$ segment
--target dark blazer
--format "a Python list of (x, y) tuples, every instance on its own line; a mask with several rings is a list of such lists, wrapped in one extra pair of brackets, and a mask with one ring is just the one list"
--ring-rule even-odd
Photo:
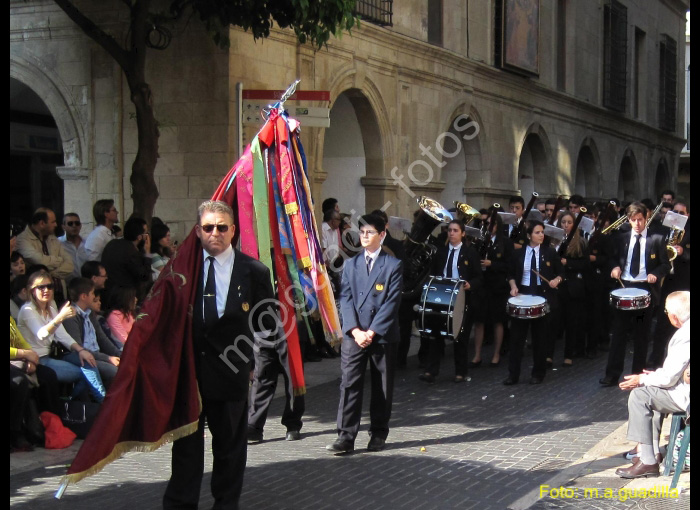
[[(96, 333), (97, 342), (99, 347), (99, 351), (91, 351), (96, 360), (107, 361), (109, 356), (121, 357), (121, 354), (104, 332), (96, 317), (95, 312), (90, 312), (89, 319), (92, 323)], [(62, 323), (66, 331), (79, 345), (84, 347), (84, 320), (82, 316), (76, 313), (76, 315), (66, 320)]]
[[(133, 287), (141, 290), (152, 280), (151, 260), (146, 257), (136, 248), (132, 242), (125, 239), (115, 239), (106, 244), (101, 261), (107, 272), (108, 278), (105, 284), (108, 290), (115, 287)], [(139, 292), (139, 298), (143, 298), (143, 292)]]
[[(458, 255), (457, 267), (460, 279), (467, 281), (470, 285), (470, 290), (476, 291), (483, 285), (483, 277), (478, 254), (475, 249), (463, 242)], [(442, 276), (446, 265), (450, 250), (449, 246), (440, 247), (433, 258), (431, 271), (431, 275)]]
[[(657, 278), (657, 282), (650, 286), (652, 298), (654, 305), (659, 304), (662, 279), (669, 273), (671, 266), (666, 249), (666, 245), (665, 238), (661, 233), (648, 230), (645, 251), (645, 266), (647, 274), (654, 274)], [(627, 259), (631, 237), (629, 231), (626, 233), (620, 233), (613, 239), (613, 256), (610, 258), (611, 264), (610, 270), (619, 267), (624, 271)]]
[(521, 229), (517, 238), (511, 240), (509, 230), (510, 232), (510, 225), (503, 225), (502, 233), (506, 238), (510, 239), (513, 244), (519, 244), (525, 247), (529, 242), (527, 235), (527, 225), (522, 221)]
[(586, 297), (587, 283), (590, 278), (592, 270), (587, 243), (584, 241), (581, 255), (577, 257), (566, 254), (561, 258), (566, 258), (567, 264), (563, 266), (564, 274), (564, 286), (562, 290), (566, 290), (567, 294), (574, 299), (583, 299)]
[(405, 250), (402, 242), (392, 237), (388, 231), (387, 232), (382, 247), (384, 251), (388, 251), (390, 255), (392, 255), (396, 258), (403, 261), (405, 258)]
[(352, 339), (351, 331), (357, 327), (364, 331), (371, 330), (376, 333), (375, 339), (380, 343), (391, 343), (400, 341), (398, 317), (402, 286), (402, 262), (383, 251), (380, 252), (372, 267), (371, 274), (367, 275), (365, 255), (364, 249), (355, 257), (345, 262), (341, 284), (340, 301), (343, 322), (342, 327), (344, 334)]
[(513, 245), (512, 241), (500, 232), (496, 236), (495, 241), (488, 251), (487, 258), (491, 261), (491, 265), (483, 271), (484, 281), (484, 287), (489, 291), (501, 291), (510, 289), (508, 282), (508, 274), (510, 270), (510, 266), (514, 251)]
[(275, 318), (278, 309), (273, 303), (274, 297), (269, 270), (260, 262), (234, 249), (235, 256), (228, 295), (224, 314), (209, 328), (204, 327), (202, 310), (203, 280), (201, 268), (193, 312), (193, 338), (195, 361), (200, 392), (203, 397), (215, 400), (246, 400), (248, 395), (250, 365), (253, 359), (254, 333), (277, 330)]
[[(540, 275), (550, 281), (557, 277), (564, 277), (563, 267), (559, 256), (556, 250), (552, 247), (541, 245), (539, 256)], [(515, 250), (512, 260), (509, 275), (509, 280), (514, 279), (517, 287), (520, 288), (522, 279), (526, 252), (527, 252), (526, 245), (522, 248)], [(552, 308), (558, 304), (557, 290), (551, 288), (544, 280), (542, 283), (543, 295), (547, 300)], [(534, 274), (530, 278), (537, 278)]]

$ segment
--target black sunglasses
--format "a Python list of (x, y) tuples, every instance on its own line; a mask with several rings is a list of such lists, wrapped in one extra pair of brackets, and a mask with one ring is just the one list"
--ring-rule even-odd
[(206, 233), (210, 234), (211, 233), (216, 229), (220, 232), (218, 233), (223, 233), (227, 232), (230, 226), (229, 225), (221, 224), (208, 224), (206, 225), (202, 225), (200, 226), (202, 230)]
[(41, 284), (43, 285), (38, 285), (34, 287), (33, 286), (33, 290), (53, 290), (54, 288), (54, 284)]
[(79, 221), (67, 221), (66, 224), (68, 227), (81, 226), (81, 222)]

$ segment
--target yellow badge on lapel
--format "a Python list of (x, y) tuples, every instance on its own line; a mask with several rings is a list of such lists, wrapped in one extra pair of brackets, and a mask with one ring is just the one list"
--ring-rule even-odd
[(546, 266), (551, 266), (551, 265), (550, 261), (546, 261)]
[(656, 254), (653, 254), (653, 252), (650, 256), (651, 259), (655, 259), (656, 258)]
[(468, 260), (465, 260), (464, 263), (465, 266), (468, 266), (469, 264)]
[(380, 292), (384, 290), (384, 285), (380, 283), (379, 283), (375, 285), (375, 290)]
[(249, 303), (247, 302), (243, 302), (242, 305), (242, 309), (244, 312), (248, 312), (250, 308)]
[(501, 253), (497, 253), (496, 256), (497, 258), (501, 258), (502, 254)]

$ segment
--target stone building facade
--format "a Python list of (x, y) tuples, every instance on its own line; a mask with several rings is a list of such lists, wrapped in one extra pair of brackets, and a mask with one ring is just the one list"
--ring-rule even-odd
[[(160, 194), (155, 213), (170, 224), (175, 238), (182, 238), (193, 225), (196, 204), (210, 195), (256, 129), (240, 125), (239, 89), (282, 89), (299, 77), (301, 90), (329, 90), (330, 104), (304, 103), (300, 106), (330, 106), (331, 128), (301, 128), (316, 201), (336, 195), (344, 211), (361, 213), (384, 205), (390, 215), (410, 217), (418, 195), (427, 195), (450, 207), (455, 199), (478, 208), (520, 193), (528, 197), (534, 190), (544, 197), (579, 193), (590, 199), (654, 197), (661, 189), (677, 186), (680, 152), (684, 145), (685, 23), (688, 0), (512, 0), (407, 0), (393, 3), (392, 26), (381, 26), (367, 21), (319, 51), (297, 43), (291, 31), (274, 29), (269, 39), (255, 41), (241, 29), (230, 29), (230, 50), (217, 49), (194, 18), (171, 27), (174, 37), (167, 50), (149, 52), (148, 72), (161, 132), (159, 161), (156, 173)], [(34, 91), (54, 118), (65, 161), (57, 170), (64, 183), (64, 210), (77, 210), (88, 224), (92, 202), (100, 198), (115, 198), (124, 216), (131, 210), (128, 177), (136, 149), (136, 127), (125, 81), (115, 63), (73, 25), (51, 1), (38, 0), (10, 3), (10, 79)], [(514, 42), (535, 43), (535, 71), (506, 65), (500, 60), (509, 42), (499, 37), (502, 18), (530, 21), (529, 32)], [(126, 37), (126, 13), (119, 2), (84, 4), (89, 14), (119, 38)], [(518, 18), (508, 8), (525, 5), (527, 18)], [(621, 80), (610, 82), (611, 68)], [(676, 41), (675, 53), (665, 51)]]

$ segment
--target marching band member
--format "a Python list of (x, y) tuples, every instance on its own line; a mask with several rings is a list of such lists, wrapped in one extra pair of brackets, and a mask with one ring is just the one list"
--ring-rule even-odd
[[(511, 290), (510, 295), (514, 297), (520, 294), (543, 296), (552, 309), (556, 309), (557, 298), (555, 289), (560, 285), (563, 279), (561, 262), (556, 250), (548, 246), (542, 246), (544, 239), (544, 224), (539, 221), (531, 221), (527, 230), (528, 245), (514, 252), (509, 281)], [(524, 319), (512, 318), (510, 336), (509, 375), (502, 383), (506, 385), (518, 384), (523, 348), (528, 331), (532, 325), (532, 345), (534, 366), (531, 375), (530, 384), (541, 384), (546, 372), (546, 349), (548, 334), (549, 318), (547, 314), (543, 317), (534, 319)]]
[[(467, 292), (467, 311), (463, 318), (462, 329), (454, 343), (455, 375), (455, 383), (464, 382), (467, 371), (467, 349), (471, 326), (471, 313), (469, 305), (472, 292), (481, 286), (483, 278), (478, 254), (475, 249), (464, 242), (464, 224), (458, 220), (454, 220), (449, 223), (447, 228), (448, 246), (440, 248), (434, 258), (431, 274), (453, 279), (460, 279), (465, 281), (464, 287)], [(439, 336), (430, 342), (429, 356), (425, 372), (418, 377), (427, 383), (433, 383), (439, 372), (441, 358), (444, 351), (445, 341), (443, 337)]]
[(508, 275), (510, 264), (513, 254), (513, 243), (502, 232), (502, 218), (496, 214), (494, 223), (488, 227), (491, 238), (486, 255), (481, 261), (481, 268), (483, 272), (484, 284), (481, 289), (474, 294), (473, 305), (475, 323), (474, 328), (474, 339), (475, 354), (469, 366), (476, 367), (480, 365), (482, 360), (481, 352), (484, 336), (485, 324), (493, 325), (494, 349), (490, 365), (495, 368), (500, 362), (500, 353), (503, 340), (504, 326), (507, 322), (506, 305), (509, 295), (510, 287), (508, 283)]
[(632, 373), (641, 373), (645, 367), (648, 340), (654, 306), (659, 303), (661, 281), (671, 268), (666, 249), (665, 239), (661, 234), (650, 232), (647, 228), (647, 208), (641, 202), (634, 202), (628, 206), (626, 212), (631, 228), (628, 233), (619, 233), (613, 241), (613, 249), (611, 277), (622, 282), (625, 288), (631, 287), (650, 291), (652, 305), (640, 310), (615, 310), (612, 322), (612, 338), (605, 376), (599, 381), (601, 385), (607, 387), (616, 386), (624, 368), (626, 335), (631, 332), (634, 343), (634, 351)]

